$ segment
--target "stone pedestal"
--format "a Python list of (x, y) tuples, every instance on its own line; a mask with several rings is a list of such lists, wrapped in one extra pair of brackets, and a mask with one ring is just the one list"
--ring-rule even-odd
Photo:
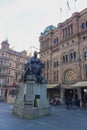
[(27, 82), (26, 80), (26, 83), (22, 82), (20, 84), (19, 94), (18, 95), (16, 101), (13, 106), (13, 114), (17, 115), (18, 117), (31, 119), (34, 118), (43, 116), (48, 115), (49, 115), (51, 111), (50, 108), (49, 101), (48, 103), (46, 92), (47, 84), (46, 82), (40, 83), (36, 83), (34, 78), (33, 76), (32, 81), (30, 78)]

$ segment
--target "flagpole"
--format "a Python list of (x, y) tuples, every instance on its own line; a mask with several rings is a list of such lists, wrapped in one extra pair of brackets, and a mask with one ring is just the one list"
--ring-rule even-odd
[(77, 11), (76, 6), (76, 4), (77, 0), (74, 0), (74, 12), (76, 12)]
[(75, 2), (76, 4), (75, 0), (74, 1), (74, 12), (76, 12), (76, 7)]
[[(60, 6), (59, 11), (59, 21), (61, 24), (62, 20), (62, 8), (60, 3), (60, 5), (59, 8)], [(61, 1), (59, 0), (59, 3), (63, 2), (62, 1), (62, 0)]]
[(60, 6), (60, 24), (62, 21), (62, 8)]
[(67, 20), (68, 18), (68, 11), (70, 11), (70, 8), (69, 1), (67, 0)]
[(66, 5), (66, 10), (67, 8), (66, 12), (66, 16), (68, 20), (68, 5)]

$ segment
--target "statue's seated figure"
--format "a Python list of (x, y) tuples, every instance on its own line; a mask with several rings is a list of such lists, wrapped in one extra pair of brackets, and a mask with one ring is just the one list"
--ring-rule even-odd
[(44, 65), (40, 59), (38, 58), (37, 57), (37, 53), (35, 50), (34, 55), (34, 56), (30, 58), (26, 64), (25, 63), (24, 70), (24, 74), (23, 78), (24, 76), (24, 81), (26, 81), (26, 76), (29, 75), (35, 75), (37, 82), (42, 82), (43, 80), (42, 72)]

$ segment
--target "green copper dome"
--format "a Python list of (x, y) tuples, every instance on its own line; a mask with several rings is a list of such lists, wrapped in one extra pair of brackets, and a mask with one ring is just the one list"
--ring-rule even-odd
[(48, 32), (48, 31), (56, 29), (55, 28), (55, 26), (51, 25), (49, 26), (48, 26), (44, 29), (44, 33)]
[(43, 33), (40, 34), (43, 35), (48, 33), (48, 31), (53, 30), (56, 28), (56, 27), (52, 25), (51, 25), (49, 26), (48, 26), (45, 28)]

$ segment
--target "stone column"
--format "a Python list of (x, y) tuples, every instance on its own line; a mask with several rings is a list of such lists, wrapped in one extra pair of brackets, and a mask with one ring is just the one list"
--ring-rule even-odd
[(60, 97), (63, 101), (63, 105), (65, 101), (64, 96), (64, 88), (60, 88)]
[(81, 92), (81, 88), (77, 88), (78, 98), (79, 100), (80, 98), (80, 106), (82, 106), (82, 99)]

